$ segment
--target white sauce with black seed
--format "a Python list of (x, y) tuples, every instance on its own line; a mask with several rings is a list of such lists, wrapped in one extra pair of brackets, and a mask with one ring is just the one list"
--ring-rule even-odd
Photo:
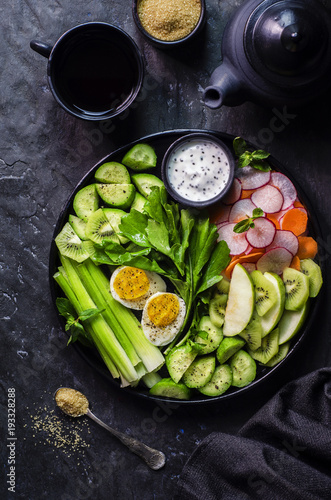
[(217, 144), (211, 141), (195, 139), (181, 145), (173, 151), (168, 160), (167, 172), (168, 180), (173, 189), (182, 197), (188, 200), (200, 202), (210, 200), (223, 191), (229, 179), (230, 173), (230, 168), (227, 153)]

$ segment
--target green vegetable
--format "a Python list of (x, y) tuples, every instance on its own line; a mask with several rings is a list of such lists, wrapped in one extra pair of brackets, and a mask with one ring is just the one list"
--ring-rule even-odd
[(271, 168), (265, 160), (271, 155), (263, 150), (256, 150), (251, 152), (247, 150), (248, 147), (246, 142), (240, 137), (236, 137), (233, 142), (234, 153), (238, 156), (238, 167), (242, 168), (248, 165), (258, 170), (265, 171), (271, 170)]
[(248, 216), (247, 219), (244, 219), (239, 222), (234, 226), (233, 231), (237, 233), (242, 233), (247, 231), (251, 228), (254, 228), (254, 220), (257, 218), (261, 217), (265, 214), (264, 213), (261, 208), (254, 208), (253, 212), (251, 217)]

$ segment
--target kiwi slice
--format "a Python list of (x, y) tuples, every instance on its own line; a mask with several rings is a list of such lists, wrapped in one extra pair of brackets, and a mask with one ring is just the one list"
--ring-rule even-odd
[(222, 394), (231, 386), (232, 382), (232, 371), (229, 365), (225, 364), (217, 366), (211, 379), (207, 384), (197, 390), (207, 396), (213, 397), (218, 396)]
[(100, 208), (91, 215), (88, 220), (86, 227), (86, 236), (95, 243), (100, 244), (104, 241), (110, 240), (119, 243), (118, 237), (115, 232), (108, 219), (101, 208)]
[(245, 341), (241, 338), (236, 336), (234, 337), (225, 337), (220, 344), (216, 352), (216, 356), (220, 364), (223, 364), (240, 349), (245, 345)]
[(78, 262), (82, 262), (90, 257), (90, 253), (86, 244), (88, 242), (83, 242), (77, 235), (68, 221), (63, 227), (59, 234), (55, 237), (55, 242), (61, 255), (68, 257)]
[(228, 294), (217, 294), (210, 300), (209, 307), (209, 314), (211, 322), (217, 327), (222, 327), (224, 322), (225, 313), (226, 305), (228, 298)]
[(268, 363), (278, 352), (279, 348), (278, 339), (279, 341), (279, 330), (280, 329), (276, 328), (262, 339), (261, 346), (257, 349), (255, 351), (251, 350), (248, 351), (252, 358), (261, 363), (264, 364)]
[(252, 357), (249, 353), (243, 350), (239, 350), (230, 358), (229, 363), (233, 376), (232, 385), (236, 387), (244, 387), (248, 385), (255, 379), (256, 375), (256, 363)]
[(222, 277), (221, 281), (220, 281), (215, 285), (217, 290), (220, 294), (228, 294), (230, 286), (230, 282), (227, 278), (223, 277)]
[(251, 277), (253, 281), (255, 290), (255, 305), (257, 313), (262, 316), (268, 312), (271, 308), (276, 303), (277, 299), (275, 288), (272, 282), (265, 277), (261, 271), (255, 270), (251, 273)]
[(307, 300), (309, 296), (309, 279), (307, 275), (295, 269), (291, 268), (285, 268), (283, 275), (283, 279), (285, 287), (285, 310), (292, 310), (296, 311), (301, 309)]
[(96, 184), (91, 184), (79, 190), (76, 194), (73, 201), (73, 207), (75, 212), (78, 217), (86, 221), (91, 214), (98, 209), (99, 205), (99, 199), (96, 188)]
[(309, 280), (309, 297), (316, 297), (320, 291), (323, 281), (321, 269), (319, 265), (311, 259), (304, 259), (300, 261), (300, 266), (301, 272), (308, 276)]
[(95, 173), (95, 178), (98, 182), (102, 183), (121, 184), (130, 184), (131, 180), (130, 179), (130, 174), (125, 166), (117, 162), (106, 162), (99, 167)]
[(246, 341), (248, 348), (254, 351), (260, 347), (261, 345), (262, 336), (263, 332), (260, 318), (256, 311), (254, 311), (253, 316), (251, 320), (247, 326), (239, 335)]
[(287, 342), (279, 346), (279, 349), (277, 354), (271, 358), (269, 362), (266, 363), (266, 366), (271, 367), (272, 367), (278, 364), (281, 360), (285, 358), (288, 353), (290, 346), (290, 342)]

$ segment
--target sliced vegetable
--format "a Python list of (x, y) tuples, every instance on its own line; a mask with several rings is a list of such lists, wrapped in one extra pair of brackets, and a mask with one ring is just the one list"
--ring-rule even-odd
[(286, 230), (291, 231), (297, 236), (301, 235), (306, 231), (307, 227), (308, 218), (307, 211), (301, 208), (292, 208), (285, 213), (280, 220), (280, 225), (282, 230)]

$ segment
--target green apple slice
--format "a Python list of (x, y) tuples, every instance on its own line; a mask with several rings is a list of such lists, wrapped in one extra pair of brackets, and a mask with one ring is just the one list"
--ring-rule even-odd
[(283, 314), (284, 310), (285, 302), (285, 288), (284, 284), (282, 280), (277, 274), (269, 272), (265, 272), (264, 275), (274, 286), (274, 289), (277, 296), (276, 302), (269, 310), (265, 315), (261, 317), (262, 337), (263, 337), (270, 333), (274, 329), (281, 318)]
[(308, 311), (309, 307), (309, 299), (299, 311), (293, 311), (285, 310), (279, 323), (279, 345), (283, 344), (294, 337), (298, 332), (302, 326), (307, 316)]
[(237, 264), (233, 270), (230, 286), (227, 305), (225, 313), (223, 332), (224, 336), (233, 336), (238, 334), (244, 330), (248, 324), (253, 314), (255, 301), (254, 284), (249, 274), (241, 264)]

